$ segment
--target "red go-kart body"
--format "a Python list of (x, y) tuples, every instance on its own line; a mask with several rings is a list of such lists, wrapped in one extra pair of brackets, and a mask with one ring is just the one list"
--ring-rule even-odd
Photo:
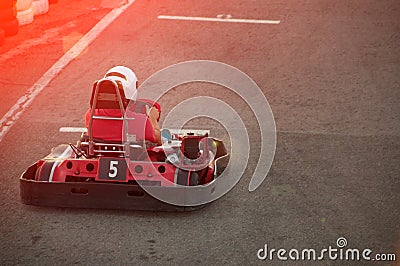
[[(229, 156), (222, 141), (209, 137), (208, 130), (166, 130), (167, 136), (164, 140), (163, 145), (150, 145), (144, 141), (129, 139), (129, 128), (126, 133), (128, 137), (123, 141), (96, 139), (94, 124), (94, 120), (115, 120), (125, 124), (127, 119), (122, 104), (124, 99), (118, 84), (99, 81), (93, 89), (91, 104), (92, 109), (103, 107), (120, 107), (122, 118), (107, 118), (96, 116), (92, 111), (88, 130), (82, 134), (81, 138), (76, 145), (68, 144), (61, 145), (53, 149), (49, 155), (30, 166), (22, 175), (20, 179), (20, 191), (22, 202), (26, 204), (65, 207), (126, 209), (141, 210), (191, 210), (204, 206), (200, 205), (193, 206), (189, 204), (175, 205), (164, 202), (148, 194), (145, 188), (150, 187), (161, 190), (165, 193), (181, 194), (190, 197), (184, 190), (190, 186), (197, 186), (207, 193), (212, 193), (215, 185), (215, 180), (227, 164)], [(150, 101), (138, 101), (137, 108), (142, 109), (144, 105), (159, 105)], [(105, 97), (101, 93), (113, 94), (114, 98), (109, 96)], [(101, 99), (108, 99), (103, 106)], [(114, 99), (114, 103), (110, 103), (110, 99)]]

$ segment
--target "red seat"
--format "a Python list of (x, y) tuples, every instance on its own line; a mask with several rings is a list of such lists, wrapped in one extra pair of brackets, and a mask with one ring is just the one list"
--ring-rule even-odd
[[(122, 141), (122, 134), (123, 126), (122, 120), (109, 120), (93, 119), (92, 126), (92, 138), (98, 139), (106, 141), (115, 141), (119, 142)], [(127, 118), (134, 118), (134, 120), (128, 120), (128, 125), (129, 131), (127, 132), (131, 135), (135, 135), (137, 141), (146, 140), (152, 142), (157, 143), (155, 136), (154, 130), (147, 116), (148, 115), (127, 111)], [(96, 109), (94, 113), (95, 116), (101, 116), (118, 118), (122, 117), (120, 110), (112, 109)], [(91, 111), (91, 109), (89, 109), (86, 114), (86, 127), (89, 128), (89, 122)]]
[[(90, 104), (91, 108), (86, 112), (86, 126), (90, 131), (90, 121), (92, 113), (92, 108), (96, 108), (93, 113), (91, 129), (92, 138), (104, 141), (114, 141), (121, 142), (123, 129), (122, 113), (128, 106), (129, 102), (125, 97), (121, 84), (107, 79), (102, 79), (94, 84)], [(146, 140), (157, 143), (154, 130), (146, 114), (138, 113), (133, 111), (127, 110), (125, 115), (129, 118), (135, 118), (128, 120), (129, 135), (134, 136), (136, 141)]]

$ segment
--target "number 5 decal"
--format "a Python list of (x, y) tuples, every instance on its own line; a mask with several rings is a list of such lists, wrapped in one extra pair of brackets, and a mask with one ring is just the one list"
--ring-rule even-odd
[(109, 178), (114, 178), (118, 175), (118, 171), (117, 164), (118, 166), (118, 161), (110, 161), (109, 176), (108, 174)]
[(100, 158), (99, 160), (98, 173), (96, 180), (103, 180), (114, 181), (127, 181), (127, 166), (125, 160), (121, 158), (122, 159), (112, 158)]

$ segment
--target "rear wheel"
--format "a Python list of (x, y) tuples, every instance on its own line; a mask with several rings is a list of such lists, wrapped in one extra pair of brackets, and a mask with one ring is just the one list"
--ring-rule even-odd
[(191, 172), (190, 175), (189, 182), (189, 186), (196, 186), (200, 184), (199, 176), (197, 172)]
[(187, 186), (195, 186), (199, 185), (200, 182), (198, 173), (193, 171), (190, 172), (186, 170), (179, 169), (178, 171), (177, 178), (177, 183), (178, 185)]
[(56, 161), (45, 161), (41, 167), (38, 167), (37, 172), (36, 170), (35, 180), (40, 181), (48, 181), (50, 180), (50, 176), (53, 174), (52, 171), (53, 166), (55, 162)]

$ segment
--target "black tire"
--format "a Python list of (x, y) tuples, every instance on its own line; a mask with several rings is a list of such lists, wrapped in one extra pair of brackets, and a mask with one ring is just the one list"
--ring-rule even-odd
[(39, 181), (39, 176), (41, 167), (40, 169), (40, 167), (36, 169), (34, 179), (35, 181)]
[(5, 22), (10, 21), (16, 18), (16, 8), (14, 7), (10, 8), (4, 9), (0, 9), (0, 22)]
[(6, 37), (9, 36), (16, 35), (18, 32), (19, 28), (19, 24), (17, 19), (15, 17), (15, 19), (5, 22), (0, 22), (0, 29), (3, 29)]
[(191, 172), (189, 180), (189, 186), (196, 186), (200, 184), (199, 176), (197, 172)]
[(15, 6), (16, 2), (15, 0), (1, 0), (0, 3), (0, 9), (6, 9), (11, 8)]
[(199, 181), (199, 176), (197, 172), (190, 172), (186, 170), (179, 169), (178, 171), (177, 178), (177, 183), (178, 185), (187, 186), (194, 186), (199, 185), (200, 179)]
[(186, 186), (187, 184), (188, 176), (189, 172), (181, 169), (179, 169), (177, 174), (177, 178), (176, 183), (179, 185), (181, 185)]
[[(36, 179), (39, 181), (49, 181), (50, 177), (51, 171), (55, 162), (56, 161), (45, 161), (43, 165), (39, 168), (37, 170), (36, 175)], [(41, 169), (41, 173), (40, 171)]]

